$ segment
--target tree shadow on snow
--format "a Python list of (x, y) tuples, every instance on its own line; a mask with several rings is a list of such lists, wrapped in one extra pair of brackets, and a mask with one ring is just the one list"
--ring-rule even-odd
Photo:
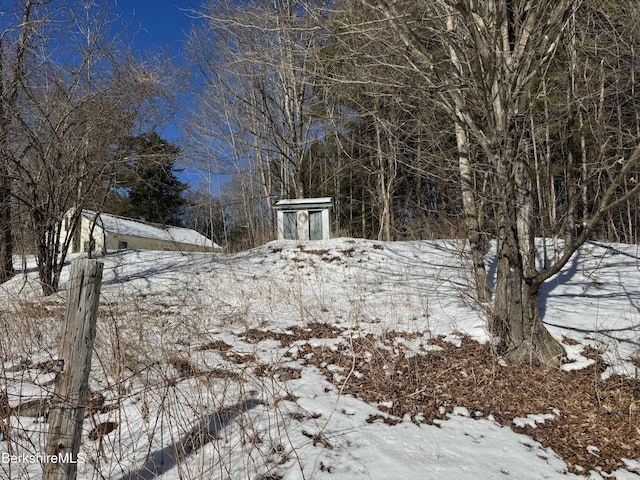
[[(554, 323), (544, 320), (548, 309), (548, 304), (551, 299), (567, 298), (572, 299), (589, 299), (596, 300), (617, 299), (623, 296), (627, 298), (630, 305), (640, 314), (640, 298), (638, 290), (630, 291), (621, 277), (619, 282), (621, 291), (613, 292), (601, 291), (596, 279), (587, 278), (581, 273), (583, 268), (581, 263), (585, 254), (581, 247), (571, 258), (561, 271), (540, 285), (538, 301), (540, 315), (546, 325), (585, 334), (596, 333), (595, 329), (587, 329), (567, 324)], [(497, 268), (497, 255), (491, 254), (486, 257), (485, 262), (487, 270), (487, 278), (491, 291), (495, 291)], [(637, 262), (637, 257), (608, 245), (593, 241), (587, 241), (584, 246), (591, 246), (603, 249), (605, 255), (622, 256), (630, 258)], [(612, 336), (616, 332), (640, 332), (640, 324), (635, 325), (626, 325), (620, 328), (599, 328), (597, 332)], [(581, 291), (564, 292), (562, 288), (569, 285), (574, 288), (580, 288)], [(640, 342), (624, 338), (616, 338), (617, 340), (634, 344), (640, 346)], [(616, 264), (608, 263), (607, 270), (616, 269)], [(542, 263), (539, 252), (537, 252), (538, 264)], [(629, 262), (621, 262), (622, 267)]]
[(578, 275), (580, 262), (581, 250), (579, 249), (571, 258), (567, 264), (555, 275), (543, 283), (539, 288), (538, 303), (539, 307), (540, 317), (544, 318), (547, 306), (547, 302), (553, 291), (560, 286), (568, 284)]
[(176, 443), (169, 444), (161, 450), (151, 452), (143, 465), (136, 470), (122, 476), (120, 480), (151, 480), (167, 472), (186, 459), (186, 457), (196, 452), (204, 446), (217, 438), (220, 432), (236, 418), (263, 403), (257, 399), (248, 399), (234, 406), (222, 409), (205, 416), (193, 429)]
[[(546, 325), (586, 334), (598, 332), (610, 336), (616, 332), (627, 332), (640, 331), (640, 324), (634, 325), (626, 325), (620, 328), (609, 328), (587, 329), (565, 324), (561, 324), (544, 321), (548, 301), (552, 298), (589, 299), (602, 300), (626, 297), (631, 306), (640, 313), (640, 302), (638, 296), (638, 291), (630, 291), (621, 277), (619, 285), (622, 291), (612, 292), (600, 291), (597, 280), (586, 278), (581, 279), (581, 257), (583, 253), (580, 248), (560, 272), (542, 284), (539, 291), (539, 308), (541, 317)], [(633, 256), (609, 246), (593, 241), (588, 241), (584, 245), (591, 245), (605, 249), (608, 254), (626, 256), (638, 261), (637, 257)], [(569, 284), (581, 287), (582, 291), (569, 293), (563, 292), (554, 293), (554, 290)], [(616, 340), (640, 345), (638, 342), (624, 338), (616, 338)], [(615, 269), (615, 264), (608, 264), (607, 270)]]

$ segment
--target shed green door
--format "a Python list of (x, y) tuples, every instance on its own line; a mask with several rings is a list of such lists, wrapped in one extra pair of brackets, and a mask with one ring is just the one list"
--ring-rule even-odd
[(283, 239), (293, 240), (297, 239), (297, 217), (296, 212), (283, 212)]
[(322, 221), (322, 211), (310, 211), (309, 214), (309, 240), (323, 240)]

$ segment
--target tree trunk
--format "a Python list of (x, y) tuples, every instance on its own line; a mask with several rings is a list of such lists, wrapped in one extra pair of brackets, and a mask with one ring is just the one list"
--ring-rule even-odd
[[(0, 74), (0, 190), (0, 283), (4, 283), (16, 274), (13, 267), (13, 243), (11, 219), (11, 186), (10, 173), (8, 167), (9, 160), (7, 150), (9, 141), (7, 137), (7, 133), (9, 126), (9, 117), (11, 113), (10, 103), (4, 88), (4, 81)], [(0, 37), (0, 73), (2, 73), (4, 60), (3, 55), (4, 45)]]
[(12, 184), (8, 164), (11, 157), (9, 153), (9, 140), (8, 131), (12, 118), (15, 114), (18, 95), (18, 84), (24, 80), (25, 74), (23, 69), (24, 61), (28, 47), (28, 41), (31, 34), (31, 12), (34, 4), (33, 0), (26, 0), (22, 6), (22, 20), (17, 47), (11, 68), (8, 82), (5, 86), (5, 76), (4, 71), (5, 63), (3, 38), (0, 38), (0, 284), (11, 278), (15, 273), (13, 266), (13, 253), (12, 214), (11, 208), (12, 196)]
[(478, 214), (481, 210), (478, 206), (473, 183), (473, 176), (470, 164), (468, 135), (457, 121), (455, 127), (458, 150), (463, 209), (468, 240), (469, 240), (476, 295), (477, 301), (484, 303), (489, 302), (491, 297), (487, 279), (487, 274), (484, 261), (484, 256), (486, 252), (485, 242), (482, 237), (481, 224)]
[(496, 288), (493, 315), (490, 321), (490, 331), (499, 338), (505, 358), (516, 363), (526, 363), (538, 366), (559, 366), (565, 354), (563, 347), (545, 328), (540, 317), (538, 301), (539, 282), (533, 282), (536, 275), (534, 238), (530, 231), (531, 219), (531, 191), (525, 162), (510, 160), (517, 155), (509, 150), (509, 154), (503, 153), (502, 157), (495, 160), (499, 166), (499, 172), (507, 172), (514, 182), (505, 182), (500, 191), (501, 204), (499, 218), (498, 257)]
[(15, 273), (13, 266), (13, 240), (11, 226), (11, 200), (10, 181), (6, 172), (7, 168), (3, 167), (0, 173), (0, 283), (3, 283), (13, 277)]
[(376, 156), (378, 161), (377, 190), (379, 210), (379, 220), (380, 224), (378, 232), (377, 239), (381, 241), (391, 241), (391, 200), (389, 191), (390, 189), (389, 185), (392, 180), (389, 178), (392, 174), (391, 170), (385, 161), (385, 153), (382, 147), (381, 130), (380, 124), (374, 119), (376, 131)]
[[(455, 114), (456, 118), (455, 125), (456, 142), (458, 151), (458, 164), (460, 175), (464, 220), (470, 247), (477, 302), (486, 303), (490, 301), (491, 297), (484, 260), (486, 249), (485, 242), (482, 236), (482, 227), (480, 219), (480, 213), (482, 209), (478, 204), (471, 165), (469, 136), (464, 127), (457, 119), (461, 117), (461, 110), (465, 106), (456, 98)], [(462, 73), (462, 67), (454, 47), (449, 46), (449, 54), (452, 64)], [(455, 28), (454, 15), (450, 12), (447, 16), (447, 31), (452, 32)]]
[[(538, 300), (539, 283), (532, 284), (525, 273), (517, 237), (511, 228), (501, 228), (498, 250), (498, 269), (493, 316), (490, 325), (491, 333), (499, 337), (505, 358), (516, 363), (526, 363), (539, 366), (559, 366), (565, 353), (562, 346), (545, 328), (540, 318)], [(509, 207), (510, 213), (515, 213), (515, 207)]]

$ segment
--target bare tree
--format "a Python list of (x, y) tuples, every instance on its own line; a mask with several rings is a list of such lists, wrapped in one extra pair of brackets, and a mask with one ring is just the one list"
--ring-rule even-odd
[(603, 216), (638, 193), (637, 186), (621, 193), (620, 189), (640, 156), (640, 146), (618, 162), (608, 162), (608, 183), (598, 203), (584, 219), (582, 232), (565, 246), (564, 254), (549, 269), (538, 271), (535, 264), (533, 184), (530, 172), (533, 134), (529, 128), (532, 111), (530, 101), (535, 95), (535, 82), (545, 75), (563, 36), (568, 34), (565, 21), (573, 3), (569, 0), (527, 1), (494, 0), (484, 2), (464, 1), (407, 2), (384, 0), (362, 0), (362, 4), (379, 13), (381, 21), (388, 22), (400, 41), (387, 47), (403, 50), (405, 61), (396, 69), (399, 74), (408, 71), (420, 74), (425, 92), (430, 92), (456, 125), (464, 129), (486, 158), (495, 205), (494, 222), (498, 239), (498, 269), (490, 329), (502, 340), (508, 359), (535, 364), (558, 364), (564, 353), (563, 348), (542, 325), (538, 308), (538, 293), (541, 283), (556, 274), (594, 230)]
[[(196, 107), (189, 121), (191, 139), (200, 145), (201, 166), (215, 168), (214, 172), (242, 177), (235, 185), (241, 188), (247, 217), (255, 217), (248, 226), (250, 235), (264, 239), (263, 229), (269, 235), (273, 232), (270, 209), (273, 197), (305, 196), (305, 172), (309, 151), (318, 134), (317, 117), (312, 114), (317, 100), (312, 61), (318, 41), (318, 29), (311, 16), (305, 14), (309, 2), (293, 0), (270, 2), (208, 2), (200, 15), (203, 23), (191, 32), (190, 50), (199, 75), (196, 79)], [(260, 202), (265, 207), (256, 208)]]
[(17, 39), (12, 39), (10, 28), (0, 33), (0, 284), (14, 276), (13, 259), (12, 206), (12, 184), (11, 171), (9, 166), (12, 154), (10, 144), (12, 140), (10, 131), (17, 108), (19, 84), (25, 79), (24, 63), (29, 47), (29, 40), (34, 30), (34, 21), (31, 16), (35, 3), (31, 0), (25, 0), (21, 5), (22, 9), (18, 15)]
[[(17, 86), (6, 164), (12, 178), (11, 193), (17, 216), (22, 219), (22, 228), (30, 232), (43, 291), (47, 295), (57, 290), (64, 260), (82, 211), (93, 202), (102, 203), (95, 195), (104, 197), (108, 191), (110, 179), (119, 160), (118, 143), (134, 129), (143, 104), (156, 88), (156, 82), (150, 72), (120, 54), (106, 33), (112, 18), (109, 11), (98, 7), (93, 1), (69, 0), (54, 4), (39, 2), (37, 30), (41, 41), (33, 43), (22, 61), (24, 71)], [(60, 237), (62, 222), (67, 222), (67, 231), (71, 233), (65, 238)]]

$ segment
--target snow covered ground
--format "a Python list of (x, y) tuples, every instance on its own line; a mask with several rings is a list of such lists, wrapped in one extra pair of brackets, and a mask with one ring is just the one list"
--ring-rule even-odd
[[(490, 417), (479, 418), (460, 404), (434, 425), (404, 420), (390, 425), (380, 407), (345, 392), (346, 378), (363, 373), (328, 364), (321, 366), (335, 373), (332, 381), (313, 363), (309, 348), (334, 352), (360, 337), (390, 338), (406, 354), (419, 355), (435, 349), (430, 342), (440, 335), (458, 346), (462, 334), (484, 343), (488, 341), (483, 314), (472, 301), (463, 244), (448, 241), (380, 242), (343, 238), (303, 243), (272, 242), (256, 249), (231, 255), (139, 251), (116, 252), (98, 259), (105, 263), (100, 312), (90, 387), (105, 402), (85, 418), (82, 453), (78, 466), (78, 479), (339, 479), (531, 479), (578, 478), (552, 450)], [(541, 291), (541, 308), (547, 328), (565, 343), (568, 356), (567, 370), (581, 368), (595, 361), (582, 355), (586, 346), (600, 349), (608, 365), (602, 377), (618, 374), (636, 376), (640, 344), (640, 266), (637, 246), (588, 244)], [(43, 300), (33, 267), (27, 272), (0, 287), (1, 354), (4, 360), (0, 390), (7, 391), (10, 408), (52, 394), (54, 374), (45, 367), (56, 356), (67, 291)], [(0, 479), (42, 478), (37, 456), (44, 452), (47, 425), (42, 417), (11, 415), (10, 442), (0, 440)], [(621, 480), (640, 478), (640, 458), (630, 458), (612, 475)], [(531, 411), (530, 417), (514, 419), (514, 425), (554, 419), (548, 412)], [(607, 478), (608, 472), (584, 472), (591, 479)], [(490, 273), (496, 268), (491, 252), (487, 258)]]

